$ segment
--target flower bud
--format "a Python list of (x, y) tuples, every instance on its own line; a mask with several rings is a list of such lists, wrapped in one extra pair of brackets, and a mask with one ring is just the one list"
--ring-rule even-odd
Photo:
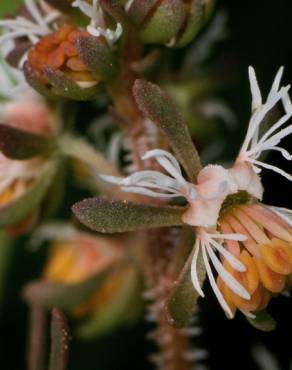
[(208, 19), (214, 6), (214, 0), (190, 0), (186, 1), (180, 0), (151, 0), (147, 1), (136, 0), (132, 1), (128, 1), (125, 6), (128, 15), (132, 21), (140, 31), (140, 36), (145, 43), (163, 43), (172, 46), (182, 47), (191, 41), (201, 29)]
[(115, 73), (115, 56), (102, 37), (92, 37), (86, 31), (82, 31), (69, 25), (63, 25), (60, 29), (50, 34), (43, 37), (30, 51), (28, 55), (28, 60), (25, 64), (24, 70), (28, 82), (41, 93), (56, 95), (75, 100), (87, 100), (93, 98), (99, 90), (100, 86), (100, 82), (113, 77)]
[(54, 118), (43, 101), (30, 90), (25, 98), (5, 103), (0, 105), (0, 114), (1, 122), (6, 123), (0, 125), (0, 200), (0, 226), (7, 227), (15, 233), (22, 232), (31, 227), (36, 220), (39, 212), (39, 206), (42, 200), (45, 196), (55, 174), (57, 166), (56, 161), (50, 159), (50, 154), (54, 147), (54, 140), (53, 138), (57, 128)]
[[(122, 253), (122, 247), (115, 239), (100, 237), (95, 237), (89, 234), (79, 233), (66, 240), (56, 241), (52, 246), (51, 253), (44, 272), (44, 280), (56, 283), (77, 284), (101, 272), (107, 268), (120, 258)], [(79, 305), (72, 308), (73, 315), (79, 317), (94, 313), (101, 306), (105, 306), (122, 284), (121, 274), (118, 276), (110, 275), (103, 285), (86, 301)]]

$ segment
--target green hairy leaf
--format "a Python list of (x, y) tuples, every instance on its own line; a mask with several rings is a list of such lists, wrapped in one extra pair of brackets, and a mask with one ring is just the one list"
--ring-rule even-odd
[(79, 221), (90, 229), (103, 233), (113, 233), (133, 231), (148, 228), (164, 227), (169, 226), (182, 225), (183, 223), (181, 217), (185, 209), (182, 207), (173, 207), (165, 206), (159, 207), (146, 205), (124, 201), (112, 201), (100, 198), (89, 198), (77, 203), (73, 207), (73, 212)]
[[(169, 323), (179, 328), (182, 328), (190, 325), (198, 301), (199, 295), (194, 288), (191, 279), (191, 264), (193, 256), (192, 252), (187, 261), (178, 278), (174, 283), (174, 286), (171, 293), (166, 305), (166, 313)], [(206, 274), (203, 261), (200, 255), (197, 262), (198, 274), (200, 283), (203, 285), (205, 278)]]
[(183, 166), (191, 181), (195, 181), (197, 175), (201, 167), (199, 156), (193, 143), (188, 129), (171, 98), (158, 86), (149, 82), (142, 80), (136, 80), (133, 91), (136, 101), (143, 114), (154, 122), (157, 126), (161, 128), (164, 133), (167, 137), (177, 157)]

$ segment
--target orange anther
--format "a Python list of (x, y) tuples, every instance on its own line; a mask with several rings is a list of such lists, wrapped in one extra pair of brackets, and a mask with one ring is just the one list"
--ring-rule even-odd
[(276, 273), (269, 268), (261, 258), (255, 258), (255, 261), (260, 278), (261, 281), (264, 287), (270, 291), (274, 293), (276, 293), (280, 292), (284, 289), (286, 277), (284, 275)]

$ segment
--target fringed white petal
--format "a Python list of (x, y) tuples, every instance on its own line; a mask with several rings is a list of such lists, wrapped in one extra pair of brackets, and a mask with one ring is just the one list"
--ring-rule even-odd
[(57, 11), (51, 9), (49, 13), (42, 14), (39, 8), (37, 0), (25, 0), (25, 6), (30, 15), (32, 19), (31, 20), (22, 16), (19, 16), (14, 19), (10, 19), (0, 20), (0, 28), (3, 28), (5, 32), (0, 36), (0, 43), (3, 43), (9, 40), (13, 40), (19, 37), (25, 37), (29, 38), (32, 43), (37, 43), (39, 40), (39, 38), (53, 31), (53, 24), (59, 16), (61, 14)]
[(235, 240), (242, 241), (246, 239), (245, 235), (237, 234), (228, 234), (210, 233), (205, 229), (202, 228), (197, 230), (197, 239), (194, 248), (194, 253), (191, 265), (191, 278), (193, 286), (200, 296), (204, 297), (204, 294), (200, 285), (197, 268), (197, 264), (199, 253), (201, 252), (203, 257), (203, 261), (210, 284), (221, 306), (225, 310), (229, 317), (233, 316), (230, 308), (226, 302), (215, 280), (209, 260), (210, 259), (215, 269), (222, 280), (233, 292), (242, 298), (248, 300), (250, 299), (250, 295), (246, 289), (227, 271), (222, 263), (215, 253), (214, 248), (225, 257), (231, 265), (236, 270), (241, 272), (246, 271), (246, 267), (234, 256), (221, 245), (215, 239)]
[(75, 0), (72, 4), (73, 7), (78, 8), (91, 20), (89, 25), (87, 26), (87, 30), (92, 36), (97, 37), (103, 36), (110, 44), (115, 43), (121, 36), (123, 32), (122, 24), (117, 23), (116, 29), (112, 30), (108, 28), (106, 28), (103, 17), (103, 12), (99, 4), (99, 0), (92, 0), (91, 6), (87, 1), (83, 0)]
[(226, 234), (218, 233), (216, 234), (208, 233), (208, 237), (210, 238), (217, 239), (231, 240), (238, 241), (244, 241), (248, 238), (245, 235), (236, 233)]
[(148, 196), (169, 198), (182, 196), (189, 200), (197, 199), (197, 193), (194, 185), (188, 182), (183, 178), (181, 170), (177, 161), (170, 153), (160, 150), (154, 150), (147, 153), (141, 158), (145, 160), (155, 158), (158, 162), (171, 176), (155, 171), (139, 171), (125, 178), (121, 178), (103, 175), (99, 175), (103, 180), (121, 186), (123, 191), (146, 195)]
[(196, 242), (194, 248), (194, 253), (191, 265), (191, 279), (194, 287), (197, 292), (201, 297), (205, 297), (204, 293), (201, 288), (198, 276), (197, 265), (198, 256), (200, 251), (200, 242), (198, 237), (196, 240)]
[(280, 87), (280, 85), (282, 78), (284, 70), (284, 68), (285, 67), (281, 66), (278, 71), (273, 82), (268, 98), (268, 101), (274, 95), (272, 94), (276, 94)]
[(177, 176), (181, 178), (182, 174), (179, 163), (175, 157), (170, 153), (164, 150), (156, 149), (155, 149), (145, 153), (142, 157), (143, 160), (152, 159), (150, 158), (155, 158), (162, 167), (166, 169), (166, 171), (170, 173), (172, 176), (176, 178)]
[(72, 7), (79, 8), (84, 15), (85, 15), (89, 18), (93, 18), (93, 13), (94, 3), (92, 7), (88, 2), (81, 0), (76, 0), (72, 3)]
[(278, 93), (273, 95), (269, 101), (268, 101), (263, 105), (255, 111), (250, 120), (249, 126), (242, 150), (247, 151), (249, 154), (249, 149), (247, 148), (253, 149), (256, 144), (257, 146), (257, 142), (252, 145), (251, 144), (252, 139), (255, 133), (258, 133), (259, 128), (267, 114), (275, 107), (277, 103), (283, 99), (284, 95), (288, 93), (289, 87), (285, 87), (287, 88), (282, 88)]
[(202, 252), (204, 263), (209, 281), (212, 288), (217, 298), (220, 305), (230, 318), (234, 317), (230, 308), (224, 298), (216, 283), (212, 270), (210, 266), (206, 250), (206, 247), (204, 242), (202, 242)]
[(36, 22), (37, 24), (41, 25), (45, 28), (48, 29), (47, 23), (46, 23), (44, 18), (40, 12), (36, 4), (35, 0), (25, 0), (25, 4), (26, 8), (29, 12)]
[(268, 164), (261, 161), (250, 159), (251, 160), (247, 160), (251, 163), (256, 167), (260, 169), (263, 168), (271, 170), (281, 175), (287, 179), (287, 180), (292, 181), (292, 175), (289, 174), (283, 170), (275, 166), (271, 165)]
[[(241, 263), (241, 262), (219, 243), (214, 240), (210, 240), (210, 244), (218, 250), (218, 252), (222, 254), (222, 255), (229, 263), (234, 269), (240, 272), (242, 272), (246, 271), (246, 269), (245, 265)], [(235, 239), (230, 239), (233, 240)]]
[[(250, 66), (249, 71), (250, 86), (252, 97), (252, 114), (246, 136), (237, 160), (239, 162), (251, 163), (254, 170), (258, 173), (264, 168), (269, 169), (282, 175), (289, 180), (292, 181), (292, 176), (275, 166), (269, 165), (259, 160), (260, 155), (265, 151), (272, 150), (280, 152), (285, 159), (292, 160), (292, 155), (285, 149), (277, 145), (281, 142), (280, 141), (292, 133), (292, 125), (284, 126), (292, 116), (292, 104), (288, 92), (291, 86), (280, 87), (280, 85), (283, 73), (283, 67), (281, 67), (276, 75), (265, 103), (263, 103), (261, 94), (254, 69)], [(265, 132), (262, 136), (259, 134), (261, 126), (268, 113), (273, 110), (280, 101), (284, 108), (285, 114)]]
[(246, 289), (239, 283), (237, 281), (224, 267), (223, 265), (216, 255), (211, 247), (207, 243), (206, 248), (209, 256), (218, 274), (228, 287), (236, 294), (242, 298), (248, 300), (250, 299), (250, 295)]
[(98, 37), (102, 36), (107, 39), (107, 41), (114, 43), (121, 37), (123, 31), (122, 26), (120, 23), (118, 23), (116, 29), (117, 30), (105, 29), (101, 28), (103, 27), (98, 27), (90, 25), (87, 28), (88, 33), (89, 33), (93, 36)]
[(121, 189), (125, 192), (133, 193), (148, 196), (158, 198), (174, 198), (180, 196), (177, 194), (169, 194), (163, 193), (156, 191), (152, 191), (146, 188), (140, 187), (121, 187)]
[(248, 70), (249, 75), (250, 87), (252, 95), (252, 111), (256, 110), (258, 108), (262, 105), (262, 98), (261, 93), (256, 76), (256, 74), (254, 69), (251, 65)]

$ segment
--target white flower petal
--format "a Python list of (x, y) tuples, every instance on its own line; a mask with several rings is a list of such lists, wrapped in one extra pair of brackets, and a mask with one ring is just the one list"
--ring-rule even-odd
[(90, 19), (90, 23), (87, 27), (88, 33), (95, 37), (103, 36), (107, 40), (109, 44), (115, 43), (121, 36), (123, 32), (122, 24), (117, 23), (116, 29), (112, 30), (108, 28), (106, 28), (103, 17), (103, 13), (102, 9), (99, 4), (99, 0), (92, 0), (91, 6), (87, 1), (83, 0), (75, 0), (72, 4), (73, 7), (78, 8)]
[(271, 170), (281, 175), (290, 181), (292, 181), (292, 175), (289, 174), (283, 170), (275, 166), (271, 165), (268, 164), (257, 160), (250, 159), (249, 162), (257, 166), (258, 167), (260, 167)]
[(248, 300), (250, 299), (250, 295), (246, 289), (225, 269), (221, 262), (215, 254), (211, 247), (208, 245), (206, 245), (207, 250), (210, 258), (216, 270), (221, 278), (230, 289), (236, 294), (242, 298)]
[(238, 241), (244, 241), (248, 238), (245, 235), (236, 233), (226, 234), (219, 233), (215, 234), (212, 234), (208, 233), (208, 237), (215, 239), (222, 239)]
[(106, 181), (123, 187), (122, 190), (129, 192), (133, 192), (149, 196), (170, 198), (175, 197), (183, 197), (189, 200), (193, 200), (197, 198), (197, 193), (194, 185), (188, 182), (182, 177), (178, 161), (169, 153), (159, 150), (155, 150), (146, 153), (142, 159), (156, 158), (159, 162), (173, 177), (172, 177), (160, 172), (147, 170), (143, 171), (138, 171), (125, 178), (122, 178), (104, 175), (97, 175), (102, 179)]
[[(288, 92), (291, 86), (280, 87), (281, 80), (283, 73), (283, 67), (280, 68), (274, 80), (266, 102), (263, 105), (259, 88), (254, 70), (250, 66), (249, 70), (249, 74), (254, 110), (250, 120), (246, 136), (237, 160), (238, 163), (243, 162), (251, 163), (256, 173), (259, 173), (262, 168), (270, 169), (282, 175), (291, 181), (291, 176), (284, 171), (274, 166), (269, 165), (257, 160), (263, 152), (269, 150), (279, 151), (285, 159), (290, 160), (292, 159), (292, 155), (285, 149), (278, 146), (282, 139), (283, 139), (292, 133), (292, 124), (284, 128), (283, 127), (292, 116), (292, 104)], [(275, 123), (260, 137), (260, 127), (267, 115), (280, 101), (285, 109), (285, 114)]]
[(194, 287), (197, 292), (201, 297), (205, 297), (204, 293), (200, 285), (197, 268), (197, 262), (200, 249), (200, 241), (197, 237), (194, 248), (194, 253), (191, 265), (191, 279)]
[(262, 105), (262, 98), (255, 71), (253, 67), (251, 65), (248, 70), (249, 76), (250, 85), (252, 96), (252, 110), (255, 110)]
[(279, 90), (282, 77), (283, 76), (284, 68), (285, 67), (281, 66), (278, 71), (273, 82), (268, 99), (269, 100), (273, 94), (274, 94)]
[[(153, 158), (156, 158), (158, 161), (162, 156), (162, 158), (165, 157), (172, 165), (175, 169), (175, 174), (179, 173), (178, 174), (182, 175), (181, 169), (178, 161), (177, 160), (171, 153), (164, 150), (156, 149), (146, 152), (142, 157), (142, 159), (145, 160)], [(170, 173), (167, 169), (164, 165), (162, 166)], [(163, 163), (165, 164), (166, 162), (164, 161)]]
[(234, 256), (225, 248), (214, 240), (210, 240), (210, 244), (216, 248), (224, 257), (234, 269), (240, 272), (242, 272), (246, 271), (246, 269), (245, 265), (241, 262)]
[(206, 247), (202, 241), (202, 252), (204, 263), (209, 281), (212, 288), (218, 300), (218, 301), (223, 309), (227, 314), (231, 319), (233, 316), (232, 312), (230, 308), (224, 298), (222, 294), (217, 285), (210, 266), (206, 252)]

